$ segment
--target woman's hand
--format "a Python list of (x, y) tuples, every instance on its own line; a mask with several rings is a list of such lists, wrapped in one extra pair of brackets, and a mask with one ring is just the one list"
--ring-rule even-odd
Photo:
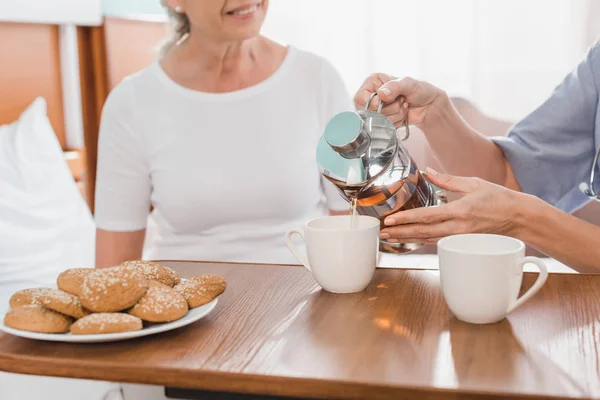
[(392, 241), (426, 243), (435, 243), (443, 237), (455, 234), (472, 233), (493, 233), (520, 238), (523, 229), (526, 211), (532, 207), (537, 207), (535, 203), (538, 199), (532, 197), (477, 178), (471, 178), (459, 177), (438, 173), (428, 167), (427, 176), (431, 182), (439, 187), (448, 191), (465, 194), (461, 199), (442, 206), (413, 209), (396, 213), (387, 217), (385, 222), (388, 227), (381, 231), (381, 238)]
[(384, 101), (383, 113), (398, 127), (402, 126), (407, 112), (410, 125), (420, 125), (427, 122), (429, 114), (435, 114), (436, 108), (449, 106), (450, 102), (445, 92), (429, 83), (408, 78), (398, 79), (385, 74), (377, 73), (368, 77), (356, 94), (354, 98), (356, 109), (363, 109), (370, 95), (376, 91), (378, 95), (371, 102), (369, 109), (376, 111), (380, 101)]

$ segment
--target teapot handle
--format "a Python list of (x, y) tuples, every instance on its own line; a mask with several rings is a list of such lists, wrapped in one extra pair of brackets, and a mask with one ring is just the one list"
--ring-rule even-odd
[[(401, 141), (406, 141), (410, 136), (410, 132), (409, 127), (408, 118), (404, 118), (404, 123), (405, 135), (401, 138), (398, 139)], [(370, 104), (372, 100), (378, 94), (375, 92), (371, 94), (370, 95), (365, 106), (365, 110), (369, 110)], [(379, 113), (381, 113), (383, 106), (383, 101), (380, 101), (377, 111)]]
[[(369, 110), (370, 104), (372, 100), (378, 94), (375, 92), (371, 94), (370, 95), (365, 106), (365, 110)], [(377, 111), (379, 113), (381, 113), (383, 106), (383, 101), (380, 101)]]

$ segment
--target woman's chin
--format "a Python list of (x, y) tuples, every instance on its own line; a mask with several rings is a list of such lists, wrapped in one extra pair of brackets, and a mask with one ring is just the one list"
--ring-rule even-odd
[(263, 24), (264, 18), (254, 18), (251, 20), (236, 20), (232, 18), (225, 22), (223, 28), (222, 26), (223, 32), (222, 30), (223, 35), (235, 39), (243, 40), (255, 37), (259, 35), (261, 29)]
[(227, 32), (226, 36), (228, 40), (235, 41), (243, 41), (255, 38), (260, 35), (260, 27), (257, 29), (245, 29), (231, 30)]

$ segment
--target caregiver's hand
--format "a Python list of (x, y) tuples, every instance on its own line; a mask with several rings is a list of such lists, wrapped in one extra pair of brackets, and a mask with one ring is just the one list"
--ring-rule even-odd
[(437, 108), (447, 107), (450, 103), (448, 97), (444, 91), (428, 83), (410, 78), (397, 79), (385, 74), (377, 73), (368, 77), (356, 94), (354, 98), (356, 109), (363, 109), (370, 95), (376, 91), (378, 95), (371, 101), (370, 110), (376, 110), (381, 100), (385, 102), (382, 112), (398, 127), (402, 126), (407, 112), (410, 125), (420, 125), (426, 122), (429, 114), (437, 114)]
[(477, 178), (457, 177), (440, 173), (428, 168), (427, 176), (430, 181), (439, 187), (448, 191), (466, 194), (462, 198), (446, 205), (402, 211), (391, 215), (386, 218), (385, 223), (389, 226), (381, 231), (381, 238), (385, 239), (389, 238), (404, 242), (434, 243), (446, 236), (465, 233), (494, 233), (518, 238), (526, 222), (523, 211), (530, 207), (536, 207), (535, 198)]

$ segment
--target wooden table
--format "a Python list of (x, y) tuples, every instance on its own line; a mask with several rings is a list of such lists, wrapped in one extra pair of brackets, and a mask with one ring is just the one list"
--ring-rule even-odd
[[(600, 275), (552, 274), (539, 294), (501, 323), (483, 326), (461, 323), (451, 316), (441, 294), (437, 271), (379, 269), (369, 289), (359, 294), (335, 295), (322, 291), (304, 268), (292, 266), (198, 263), (166, 263), (187, 277), (202, 273), (217, 273), (226, 277), (229, 286), (214, 312), (201, 321), (176, 331), (136, 340), (107, 344), (83, 345), (38, 342), (0, 334), (0, 370), (20, 373), (141, 383), (213, 391), (312, 398), (369, 399), (450, 399), (571, 397), (591, 398), (600, 396)], [(523, 287), (529, 287), (535, 279), (535, 274), (526, 274)]]

